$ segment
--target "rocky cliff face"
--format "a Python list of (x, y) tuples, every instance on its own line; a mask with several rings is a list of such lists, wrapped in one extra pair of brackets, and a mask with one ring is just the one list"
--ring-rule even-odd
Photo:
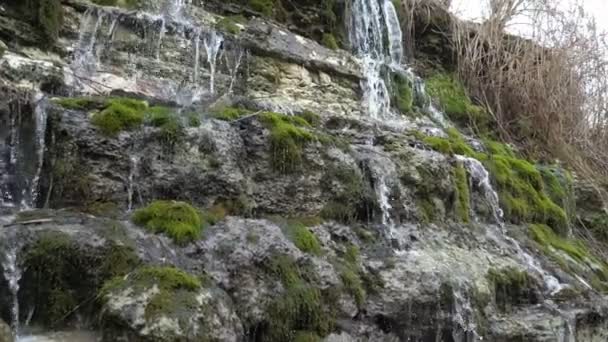
[[(601, 197), (556, 165), (537, 165), (523, 159), (510, 146), (460, 133), (458, 114), (482, 115), (483, 110), (466, 98), (455, 98), (455, 82), (429, 78), (429, 95), (414, 69), (408, 69), (396, 10), (389, 1), (232, 1), (137, 3), (123, 2), (49, 1), (28, 1), (43, 17), (29, 19), (18, 1), (0, 5), (0, 275), (0, 317), (17, 332), (34, 326), (49, 330), (80, 327), (95, 331), (106, 341), (605, 341), (608, 337), (605, 291), (608, 273), (605, 261), (573, 233), (580, 219), (601, 237), (605, 214)], [(429, 75), (449, 66), (446, 43), (433, 32), (443, 21), (416, 17), (419, 61)]]

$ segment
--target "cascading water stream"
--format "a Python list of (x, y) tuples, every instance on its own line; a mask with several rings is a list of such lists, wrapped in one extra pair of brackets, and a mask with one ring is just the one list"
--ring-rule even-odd
[(12, 298), (11, 309), (11, 328), (13, 329), (13, 333), (17, 336), (19, 335), (19, 303), (18, 298), (19, 284), (22, 274), (17, 262), (17, 248), (11, 248), (6, 253), (2, 265), (4, 272), (4, 277), (7, 281)]
[(457, 155), (456, 159), (462, 162), (466, 168), (472, 181), (481, 191), (483, 197), (490, 206), (492, 210), (494, 220), (500, 228), (500, 237), (511, 244), (515, 249), (518, 255), (530, 271), (541, 275), (545, 284), (545, 288), (549, 293), (554, 294), (563, 289), (563, 285), (555, 277), (544, 270), (536, 259), (524, 250), (516, 240), (508, 236), (504, 230), (503, 212), (500, 206), (498, 194), (491, 185), (489, 172), (485, 168), (481, 162), (473, 158)]
[(475, 319), (475, 311), (472, 307), (470, 299), (462, 289), (461, 291), (462, 286), (459, 286), (459, 288), (452, 291), (454, 302), (453, 314), (452, 319), (455, 324), (454, 328), (452, 332), (452, 337), (454, 341), (458, 342), (477, 341), (479, 336), (477, 332), (477, 325)]
[(210, 71), (209, 91), (212, 95), (215, 91), (215, 74), (218, 54), (222, 45), (223, 41), (223, 37), (219, 35), (214, 31), (212, 31), (204, 38), (204, 44), (206, 51), (207, 57), (207, 61), (209, 65)]

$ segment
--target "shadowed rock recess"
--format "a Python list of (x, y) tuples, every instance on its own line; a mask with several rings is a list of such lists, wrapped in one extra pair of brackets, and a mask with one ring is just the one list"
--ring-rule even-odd
[[(583, 223), (600, 246), (608, 242), (606, 205), (598, 191), (560, 166), (525, 159), (514, 147), (493, 140), (487, 111), (473, 101), (449, 71), (454, 68), (448, 41), (439, 32), (448, 24), (441, 14), (404, 17), (389, 0), (193, 0), (7, 0), (0, 5), (0, 341), (328, 341), (498, 341), (608, 341), (608, 263), (575, 233)], [(417, 44), (408, 44), (399, 24), (415, 19)], [(488, 127), (481, 138), (467, 128), (468, 118)], [(405, 45), (418, 48), (416, 62)]]

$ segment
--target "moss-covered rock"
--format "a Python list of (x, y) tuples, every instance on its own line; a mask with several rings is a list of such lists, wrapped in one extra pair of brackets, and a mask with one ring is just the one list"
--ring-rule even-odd
[(411, 112), (413, 108), (414, 92), (413, 84), (411, 80), (405, 75), (398, 73), (391, 73), (391, 91), (392, 103), (394, 103), (401, 113), (406, 114)]
[(267, 269), (271, 274), (279, 279), (285, 290), (270, 302), (266, 311), (266, 320), (260, 333), (262, 340), (279, 341), (293, 341), (300, 331), (314, 332), (320, 336), (325, 336), (331, 332), (335, 323), (334, 303), (333, 298), (312, 283), (312, 275), (306, 272), (290, 257), (286, 255), (276, 255), (268, 262)]
[(487, 275), (487, 279), (490, 284), (494, 298), (495, 305), (502, 311), (508, 311), (519, 305), (528, 304), (537, 304), (540, 300), (540, 296), (539, 287), (535, 280), (529, 276), (527, 272), (510, 267), (502, 269), (490, 269)]
[(108, 100), (104, 109), (92, 116), (92, 123), (100, 129), (105, 135), (114, 136), (124, 130), (130, 130), (139, 126), (144, 122), (145, 112), (147, 105), (145, 102), (133, 99), (125, 98), (117, 98)]
[(469, 222), (470, 218), (470, 195), (469, 191), (470, 187), (466, 170), (462, 164), (458, 163), (454, 169), (453, 178), (454, 176), (456, 195), (456, 203), (455, 208), (457, 217), (464, 222)]
[(274, 169), (283, 173), (287, 173), (295, 171), (303, 162), (303, 148), (309, 143), (316, 139), (315, 134), (310, 131), (311, 124), (303, 118), (298, 116), (289, 116), (276, 113), (267, 112), (260, 114), (259, 119), (270, 131), (270, 144), (272, 160), (272, 165)]
[(570, 238), (565, 238), (558, 235), (548, 226), (539, 224), (530, 225), (530, 233), (533, 239), (536, 241), (543, 252), (550, 257), (563, 269), (568, 272), (586, 278), (590, 284), (596, 288), (596, 290), (605, 292), (608, 291), (608, 265), (605, 261), (594, 254), (587, 243), (582, 240)]
[(126, 339), (130, 341), (144, 341), (148, 340), (161, 341), (209, 341), (232, 340), (242, 333), (242, 327), (233, 310), (228, 296), (220, 290), (212, 288), (210, 284), (198, 277), (173, 267), (144, 266), (137, 269), (125, 277), (118, 277), (108, 281), (100, 292), (100, 297), (103, 304), (102, 331), (105, 339)]
[(471, 100), (466, 93), (464, 86), (457, 80), (455, 76), (447, 74), (436, 74), (427, 80), (426, 84), (428, 93), (434, 98), (437, 99), (441, 107), (451, 119), (458, 123), (470, 126), (485, 133), (491, 123), (491, 118), (483, 107), (473, 104)]
[(130, 247), (110, 243), (106, 246), (95, 249), (91, 249), (81, 244), (69, 235), (58, 232), (46, 231), (31, 245), (26, 247), (23, 258), (24, 272), (22, 279), (24, 283), (19, 295), (22, 308), (35, 309), (31, 321), (44, 326), (60, 327), (66, 325), (77, 315), (91, 316), (95, 308), (91, 299), (92, 294), (97, 292), (105, 279), (126, 274), (139, 264), (139, 258)]

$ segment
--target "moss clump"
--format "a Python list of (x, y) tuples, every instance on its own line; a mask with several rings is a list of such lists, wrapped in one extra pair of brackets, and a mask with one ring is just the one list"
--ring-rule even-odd
[(334, 35), (330, 33), (324, 33), (322, 37), (322, 41), (321, 41), (324, 46), (330, 49), (335, 50), (339, 49), (339, 46)]
[(335, 313), (330, 309), (335, 302), (319, 289), (311, 284), (311, 275), (304, 272), (289, 256), (279, 255), (274, 257), (269, 266), (270, 272), (278, 277), (286, 290), (268, 305), (266, 316), (267, 325), (262, 340), (277, 341), (293, 341), (300, 331), (305, 331), (323, 336), (327, 335), (332, 330), (335, 320)]
[(565, 211), (551, 200), (545, 191), (546, 185), (538, 168), (533, 164), (525, 160), (515, 157), (506, 147), (500, 150), (493, 149), (498, 152), (507, 152), (507, 154), (490, 154), (482, 161), (494, 178), (498, 186), (500, 201), (507, 217), (515, 222), (527, 222), (544, 223), (552, 227), (556, 232), (565, 233), (568, 226), (568, 218)]
[(250, 113), (251, 112), (243, 108), (231, 107), (221, 107), (223, 108), (218, 108), (211, 111), (211, 117), (219, 120), (228, 121), (233, 121), (238, 119)]
[(450, 128), (446, 130), (448, 136), (447, 138), (431, 136), (424, 137), (423, 140), (424, 143), (433, 149), (439, 152), (446, 154), (455, 154), (462, 155), (479, 159), (481, 158), (479, 154), (474, 151), (465, 140), (461, 134), (454, 128)]
[(259, 12), (268, 17), (272, 16), (276, 1), (274, 0), (249, 0), (249, 6), (254, 10)]
[(321, 245), (318, 239), (305, 225), (296, 223), (288, 226), (288, 234), (294, 243), (301, 251), (315, 255), (321, 255), (322, 252)]
[(412, 111), (413, 105), (413, 95), (414, 93), (413, 84), (409, 78), (404, 75), (397, 73), (393, 73), (391, 76), (391, 85), (392, 101), (396, 106), (402, 113), (408, 113)]
[(462, 124), (467, 124), (480, 129), (485, 132), (490, 123), (490, 117), (485, 110), (481, 107), (473, 104), (468, 96), (464, 87), (453, 75), (445, 74), (436, 74), (427, 80), (426, 84), (428, 93), (434, 98), (438, 100), (442, 108), (451, 119)]
[(537, 285), (527, 272), (511, 267), (500, 269), (501, 270), (493, 269), (488, 270), (487, 278), (492, 288), (495, 299), (495, 303), (500, 310), (504, 311), (508, 311), (514, 306), (522, 304), (533, 304), (538, 302), (538, 296), (535, 289)]
[(344, 286), (346, 291), (353, 297), (358, 308), (362, 307), (365, 301), (366, 297), (366, 293), (363, 286), (363, 283), (360, 276), (357, 271), (347, 267), (341, 272), (340, 277)]
[(203, 222), (199, 213), (195, 208), (185, 202), (173, 201), (154, 201), (146, 207), (138, 210), (134, 213), (132, 219), (135, 224), (142, 226), (156, 233), (165, 233), (174, 240), (177, 244), (185, 244), (200, 238), (203, 228)]
[(310, 126), (314, 127), (318, 127), (321, 123), (321, 117), (317, 113), (307, 110), (306, 110), (301, 113), (300, 113), (296, 116), (300, 117), (306, 121)]
[(199, 127), (201, 124), (201, 118), (199, 113), (194, 112), (190, 112), (185, 115), (188, 123), (189, 128), (190, 127)]
[(202, 285), (200, 279), (181, 270), (173, 267), (159, 267), (147, 266), (139, 269), (132, 275), (136, 283), (145, 284), (155, 283), (160, 289), (169, 290), (183, 289), (190, 290), (198, 290)]
[(144, 122), (144, 115), (147, 105), (145, 102), (133, 99), (125, 98), (115, 98), (107, 101), (106, 106), (102, 111), (95, 114), (92, 118), (92, 123), (100, 129), (104, 134), (113, 136), (119, 133), (120, 131), (129, 130), (139, 126)]
[(241, 32), (241, 27), (237, 24), (244, 23), (248, 20), (240, 14), (239, 16), (235, 16), (225, 17), (219, 20), (216, 24), (216, 28), (223, 32), (227, 32), (231, 34), (235, 35)]
[(458, 163), (454, 169), (453, 175), (455, 184), (456, 196), (456, 205), (455, 203), (456, 215), (457, 217), (464, 222), (470, 222), (470, 198), (468, 177), (467, 172), (462, 164)]
[(146, 110), (146, 117), (152, 126), (160, 128), (159, 135), (160, 141), (166, 146), (172, 148), (182, 140), (184, 135), (184, 129), (181, 118), (178, 115), (173, 109), (167, 107), (155, 106)]
[(294, 172), (301, 164), (303, 160), (303, 149), (307, 144), (315, 139), (315, 135), (308, 130), (311, 124), (301, 117), (284, 115), (276, 113), (267, 112), (262, 114), (258, 117), (264, 125), (270, 130), (272, 165), (275, 170), (284, 173)]
[(52, 100), (54, 103), (67, 109), (84, 111), (85, 110), (89, 110), (101, 105), (103, 103), (98, 99), (86, 97), (79, 97), (77, 98), (60, 98)]

